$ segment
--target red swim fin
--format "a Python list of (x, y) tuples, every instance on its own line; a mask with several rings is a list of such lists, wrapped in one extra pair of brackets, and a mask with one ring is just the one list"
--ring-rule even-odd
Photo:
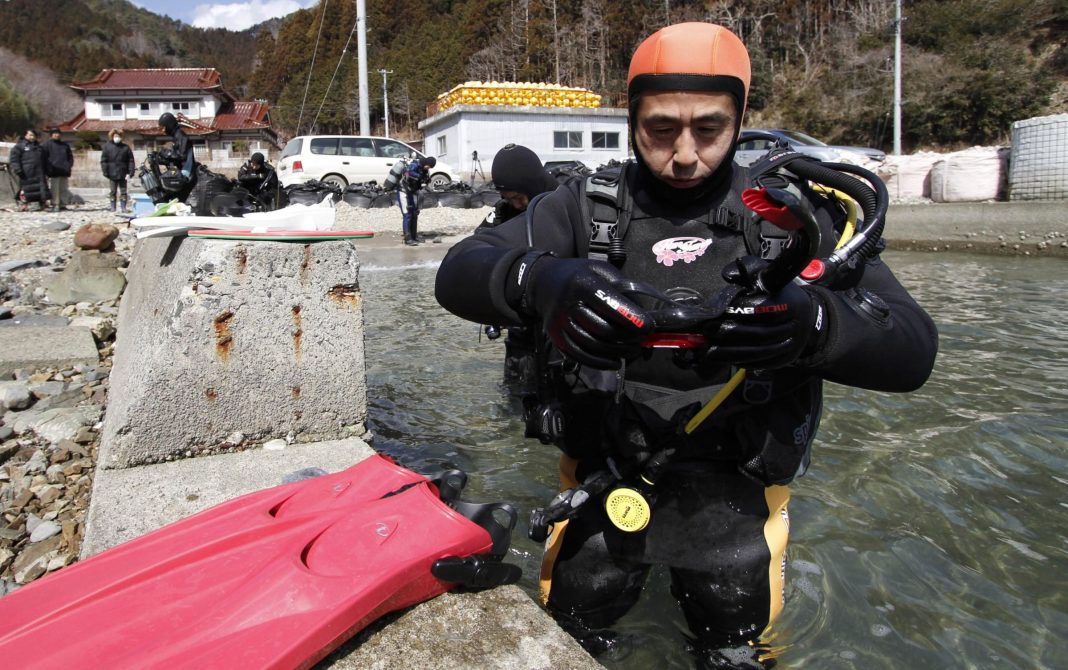
[[(434, 482), (375, 455), (344, 471), (256, 492), (219, 505), (90, 558), (0, 598), (0, 656), (9, 667), (142, 668), (308, 668), (381, 615), (434, 597), (457, 585), (434, 577), (435, 562), (448, 566), (465, 560), (497, 565), (498, 584), (516, 580), (518, 568), (500, 564), (516, 517), (510, 506), (444, 502)], [(438, 572), (447, 577), (481, 586), (473, 572)], [(456, 491), (443, 486), (440, 492), (448, 500)], [(509, 524), (498, 522), (501, 512), (512, 515)]]

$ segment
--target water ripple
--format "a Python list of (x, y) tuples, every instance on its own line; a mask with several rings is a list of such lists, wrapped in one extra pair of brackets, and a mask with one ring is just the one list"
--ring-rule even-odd
[[(1063, 344), (1068, 328), (1068, 267), (1061, 260), (888, 253), (897, 276), (930, 311), (940, 330), (940, 351), (931, 380), (918, 393), (895, 395), (827, 385), (826, 406), (810, 472), (793, 486), (786, 609), (773, 628), (770, 642), (781, 651), (780, 667), (891, 669), (905, 667), (1068, 668), (1068, 481), (1068, 363)], [(478, 337), (478, 327), (445, 313), (433, 300), (434, 264), (363, 269), (370, 412), (376, 447), (419, 470), (458, 466), (470, 472), (469, 498), (507, 500), (521, 506), (521, 516), (551, 498), (556, 486), (556, 450), (523, 438), (518, 403), (503, 394), (499, 384), (504, 346)], [(646, 595), (618, 628), (637, 642), (627, 657), (602, 660), (611, 669), (692, 667), (681, 641), (686, 627), (665, 585), (666, 573), (654, 570)], [(523, 587), (534, 595), (541, 550), (518, 528), (512, 552), (524, 568)]]

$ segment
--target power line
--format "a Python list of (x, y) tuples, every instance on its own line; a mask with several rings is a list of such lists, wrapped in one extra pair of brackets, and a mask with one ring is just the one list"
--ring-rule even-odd
[(316, 56), (322, 29), (325, 19), (328, 2), (330, 0), (324, 0), (323, 5), (323, 9), (319, 28), (311, 62), (308, 72), (308, 76), (304, 93), (304, 97), (301, 104), (301, 110), (298, 118), (297, 131), (299, 131), (311, 78)]
[(345, 56), (349, 45), (350, 45), (352, 37), (356, 30), (359, 19), (358, 15), (351, 30), (345, 45), (340, 55), (338, 63), (325, 91), (320, 107), (309, 129), (310, 130), (314, 129), (315, 125), (325, 103), (327, 97)]

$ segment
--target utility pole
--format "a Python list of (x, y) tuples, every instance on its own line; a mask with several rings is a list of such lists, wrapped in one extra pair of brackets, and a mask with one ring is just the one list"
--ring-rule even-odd
[(380, 69), (377, 71), (382, 75), (383, 85), (384, 114), (385, 130), (385, 136), (390, 137), (389, 122), (388, 93), (387, 80), (387, 75), (393, 73), (392, 70)]
[(366, 38), (366, 5), (365, 0), (356, 0), (357, 14), (358, 60), (359, 106), (360, 135), (370, 135), (370, 121), (368, 105), (367, 59)]
[(895, 35), (895, 57), (894, 80), (894, 144), (893, 151), (894, 155), (900, 156), (902, 148), (901, 143), (901, 98), (902, 94), (901, 73), (902, 17), (901, 13), (902, 7), (902, 0), (896, 0)]

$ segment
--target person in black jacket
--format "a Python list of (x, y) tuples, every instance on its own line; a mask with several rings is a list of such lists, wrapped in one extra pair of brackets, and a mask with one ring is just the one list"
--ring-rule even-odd
[(102, 174), (109, 180), (110, 186), (109, 195), (111, 212), (116, 211), (118, 191), (118, 205), (122, 213), (128, 211), (128, 197), (127, 186), (127, 180), (134, 175), (135, 163), (132, 149), (123, 142), (123, 132), (118, 128), (110, 130), (109, 140), (102, 150), (100, 162)]
[[(664, 565), (689, 628), (689, 641), (699, 667), (759, 667), (761, 636), (783, 607), (790, 482), (806, 470), (821, 414), (823, 381), (887, 392), (907, 392), (922, 386), (932, 370), (937, 348), (936, 326), (879, 258), (877, 239), (867, 237), (881, 206), (868, 207), (848, 263), (829, 257), (838, 241), (852, 240), (849, 208), (790, 171), (819, 165), (787, 152), (754, 173), (733, 163), (750, 81), (749, 55), (739, 38), (722, 26), (688, 22), (661, 29), (638, 45), (627, 76), (630, 126), (636, 157), (617, 174), (570, 181), (536, 203), (529, 230), (523, 216), (471, 236), (452, 247), (436, 274), (436, 298), (450, 312), (479, 323), (529, 324), (543, 329), (554, 347), (544, 358), (545, 379), (529, 415), (528, 433), (561, 448), (562, 497), (532, 518), (531, 529), (549, 532), (541, 578), (544, 602), (561, 624), (595, 654), (617, 643), (611, 626), (636, 603), (652, 565)], [(814, 242), (824, 265), (803, 266)]]
[(50, 131), (50, 138), (43, 146), (47, 159), (47, 173), (50, 179), (50, 184), (52, 195), (52, 211), (56, 212), (67, 209), (67, 205), (71, 202), (71, 195), (67, 184), (72, 172), (74, 161), (73, 153), (69, 144), (61, 140), (61, 132), (58, 128), (54, 128)]
[(476, 230), (483, 230), (495, 227), (525, 211), (530, 200), (543, 193), (555, 190), (559, 184), (545, 169), (540, 159), (532, 150), (522, 145), (508, 144), (499, 150), (493, 159), (491, 173), (493, 185), (501, 195), (501, 199), (495, 204), (493, 209), (480, 224)]
[(20, 211), (27, 211), (29, 203), (38, 203), (38, 209), (43, 210), (48, 206), (50, 195), (47, 179), (47, 159), (43, 147), (38, 143), (36, 130), (27, 129), (24, 134), (10, 151), (9, 158), (10, 167), (19, 180), (20, 196)]
[(173, 142), (173, 150), (177, 155), (179, 172), (183, 180), (183, 186), (178, 195), (180, 201), (184, 203), (195, 186), (197, 178), (197, 164), (195, 158), (193, 145), (186, 133), (181, 128), (177, 118), (169, 112), (163, 114), (159, 117), (158, 124), (167, 134)]
[(268, 209), (273, 209), (279, 199), (279, 183), (276, 171), (273, 166), (266, 162), (262, 153), (256, 152), (251, 155), (249, 160), (239, 168), (238, 177), (238, 183), (250, 193), (260, 199)]
[[(558, 188), (559, 182), (546, 171), (539, 157), (529, 148), (521, 145), (509, 144), (499, 150), (493, 159), (491, 174), (493, 184), (502, 197), (477, 228), (475, 232), (491, 229), (525, 212), (533, 198)], [(526, 327), (514, 325), (508, 327), (505, 343), (504, 382), (512, 394), (520, 397), (533, 392), (536, 373), (534, 357), (534, 331)], [(498, 336), (501, 328), (491, 325), (486, 328), (487, 335), (493, 340)]]

